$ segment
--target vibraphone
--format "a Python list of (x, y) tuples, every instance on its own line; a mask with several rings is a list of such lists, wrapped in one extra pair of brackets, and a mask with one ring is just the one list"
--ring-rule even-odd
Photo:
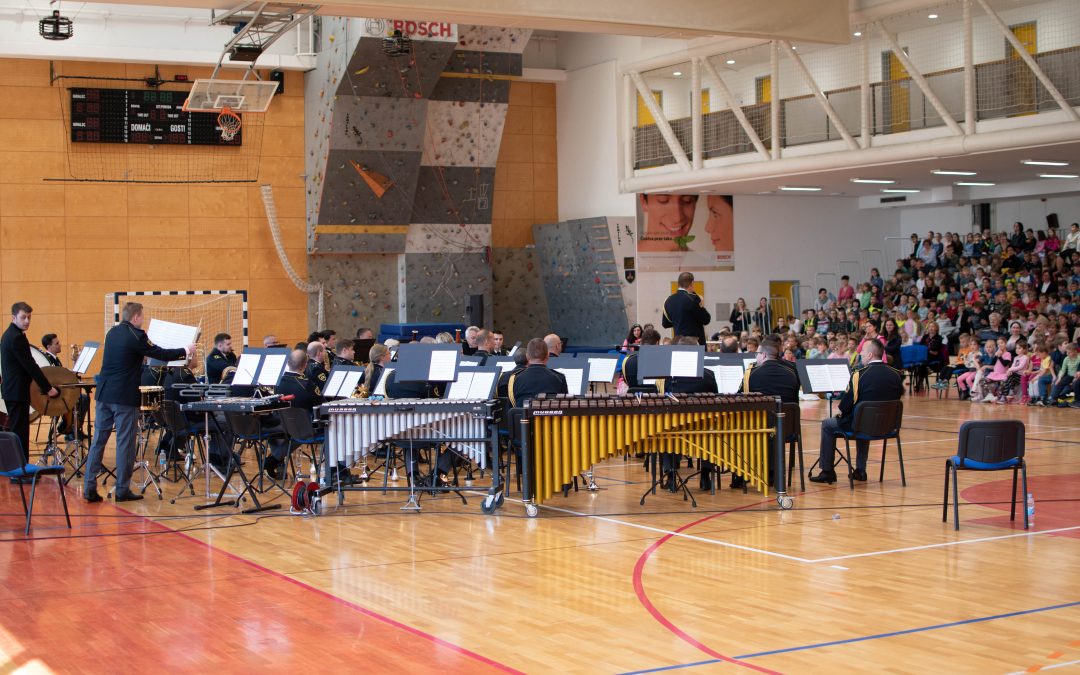
[[(324, 404), (320, 408), (320, 414), (328, 418), (324, 449), (325, 475), (329, 476), (338, 466), (349, 467), (384, 445), (391, 444), (410, 450), (417, 446), (434, 444), (447, 445), (482, 468), (491, 468), (492, 484), (481, 506), (482, 512), (491, 513), (504, 501), (500, 485), (497, 431), (495, 424), (496, 402), (480, 400), (404, 399), (388, 400), (344, 399)], [(416, 499), (417, 487), (410, 482), (409, 487), (338, 485), (339, 504), (343, 502), (343, 491), (409, 491), (410, 497), (404, 509), (420, 510)], [(456, 487), (425, 487), (419, 491), (459, 491)]]
[(528, 516), (536, 515), (536, 504), (542, 504), (583, 471), (610, 457), (640, 452), (682, 454), (734, 470), (745, 476), (747, 484), (768, 495), (769, 450), (774, 452), (773, 464), (777, 471), (778, 501), (782, 508), (791, 508), (791, 500), (785, 493), (782, 407), (778, 398), (757, 394), (733, 395), (704, 394), (648, 395), (620, 397), (601, 396), (538, 398), (527, 403), (522, 421), (522, 437), (528, 442), (523, 455), (523, 488)]

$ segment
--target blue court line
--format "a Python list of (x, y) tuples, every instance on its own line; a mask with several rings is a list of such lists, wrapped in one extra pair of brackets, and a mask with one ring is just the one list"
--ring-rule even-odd
[[(892, 637), (972, 624), (1079, 606), (1080, 600), (1061, 604), (951, 622), (891, 632), (779, 649), (740, 655), (731, 658), (744, 660), (785, 653), (794, 652), (853, 643)], [(702, 661), (628, 672), (622, 675), (641, 675), (712, 664), (721, 663), (720, 659), (710, 659)]]

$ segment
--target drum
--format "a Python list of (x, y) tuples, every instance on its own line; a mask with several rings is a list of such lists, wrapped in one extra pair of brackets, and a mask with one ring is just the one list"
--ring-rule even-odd
[(69, 429), (72, 422), (72, 416), (79, 398), (80, 391), (75, 387), (65, 386), (77, 383), (78, 379), (75, 373), (65, 368), (58, 366), (45, 366), (40, 369), (51, 385), (59, 390), (60, 395), (54, 398), (50, 398), (40, 392), (39, 388), (33, 383), (30, 388), (31, 422), (43, 415), (49, 417), (63, 417)]
[(140, 386), (140, 410), (146, 412), (155, 412), (161, 410), (164, 399), (165, 388), (161, 386)]

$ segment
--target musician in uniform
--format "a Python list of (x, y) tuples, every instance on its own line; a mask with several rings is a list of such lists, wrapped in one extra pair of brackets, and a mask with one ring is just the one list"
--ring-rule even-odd
[(664, 328), (673, 328), (676, 336), (687, 336), (696, 338), (698, 343), (704, 345), (706, 341), (705, 334), (705, 327), (711, 320), (711, 315), (704, 306), (703, 299), (693, 292), (694, 276), (691, 272), (681, 272), (677, 280), (678, 290), (666, 299), (664, 306), (662, 324)]
[[(657, 381), (657, 386), (659, 393), (683, 394), (702, 393), (717, 394), (718, 386), (713, 371), (705, 368), (702, 377), (674, 377), (664, 378)], [(681, 454), (665, 453), (661, 456), (662, 471), (666, 474), (672, 473), (673, 466), (677, 469), (682, 459)], [(711, 489), (711, 478), (712, 464), (702, 460), (700, 473), (701, 477), (700, 486), (703, 490)], [(674, 344), (690, 346), (699, 344), (696, 338), (689, 336), (680, 336)], [(673, 474), (665, 476), (664, 487), (673, 491), (677, 488)]]
[(350, 366), (354, 366), (358, 365), (355, 360), (355, 344), (353, 340), (349, 339), (342, 339), (337, 341), (336, 352), (332, 359), (332, 365)]
[(520, 372), (511, 376), (508, 383), (508, 392), (511, 403), (514, 407), (523, 407), (525, 402), (542, 394), (568, 394), (566, 379), (562, 374), (547, 367), (549, 354), (548, 346), (544, 340), (535, 338), (530, 340), (525, 349), (527, 361), (526, 367)]
[(509, 399), (509, 390), (508, 392), (510, 378), (513, 377), (525, 369), (527, 365), (527, 359), (526, 350), (518, 349), (514, 356), (515, 368), (508, 371), (504, 371), (500, 376), (497, 386), (496, 393), (497, 397), (501, 399)]
[[(810, 477), (811, 482), (833, 484), (837, 479), (834, 467), (835, 444), (836, 440), (834, 436), (839, 430), (850, 430), (853, 422), (855, 405), (859, 401), (894, 401), (900, 399), (904, 390), (902, 374), (883, 362), (884, 346), (877, 340), (865, 340), (860, 353), (863, 367), (853, 372), (848, 386), (839, 403), (840, 416), (823, 419), (821, 426), (821, 441), (819, 463), (821, 470), (818, 475)], [(869, 448), (869, 441), (856, 441), (857, 456), (851, 476), (854, 480), (865, 481), (867, 477), (865, 472)]]
[(45, 350), (41, 352), (46, 358), (50, 366), (62, 367), (62, 363), (58, 355), (63, 350), (59, 339), (57, 335), (53, 333), (48, 333), (41, 338), (42, 345)]
[[(742, 393), (757, 393), (780, 397), (783, 403), (798, 403), (800, 384), (797, 373), (790, 367), (788, 362), (780, 358), (780, 350), (777, 342), (766, 340), (757, 353), (757, 361), (745, 372), (741, 389)], [(741, 489), (745, 484), (745, 478), (733, 472), (730, 487)]]
[(388, 347), (382, 344), (376, 343), (370, 348), (368, 356), (368, 362), (362, 375), (359, 383), (366, 392), (368, 396), (374, 395), (385, 370), (386, 364), (390, 363), (392, 356)]
[[(289, 355), (285, 370), (273, 393), (285, 396), (292, 396), (289, 407), (303, 409), (311, 416), (315, 408), (322, 404), (323, 400), (321, 385), (307, 378), (304, 374), (310, 365), (308, 354), (302, 350), (293, 350)], [(264, 461), (264, 469), (268, 475), (277, 480), (284, 480), (287, 466), (287, 458), (292, 449), (289, 443), (270, 444), (270, 453)], [(339, 469), (339, 475), (348, 473), (347, 468)]]
[(549, 357), (556, 357), (561, 356), (564, 344), (562, 339), (559, 335), (552, 333), (545, 336), (543, 339), (548, 349)]
[(206, 358), (205, 370), (208, 384), (219, 384), (222, 379), (222, 373), (227, 367), (236, 366), (238, 359), (232, 348), (231, 337), (228, 333), (220, 333), (214, 336), (214, 348)]
[(476, 350), (472, 355), (481, 359), (479, 365), (484, 366), (489, 356), (494, 356), (493, 345), (492, 332), (486, 329), (481, 329), (477, 332), (475, 341), (476, 345)]
[(320, 341), (311, 341), (307, 346), (307, 353), (308, 359), (305, 373), (306, 377), (317, 385), (320, 389), (324, 387), (327, 381), (328, 375), (324, 362), (326, 357), (327, 349), (325, 345)]
[(503, 332), (498, 330), (491, 330), (491, 354), (497, 356), (504, 356), (508, 355), (508, 351), (505, 346), (505, 340)]
[[(622, 376), (628, 387), (632, 388), (645, 386), (638, 376), (638, 366), (639, 350), (636, 350), (625, 357), (622, 363)], [(650, 328), (642, 331), (640, 345), (659, 345), (661, 337), (655, 329)]]
[(103, 500), (96, 490), (97, 476), (101, 469), (105, 446), (115, 429), (117, 433), (116, 453), (117, 465), (114, 500), (118, 502), (142, 499), (142, 495), (130, 492), (129, 485), (136, 453), (136, 440), (140, 401), (138, 386), (143, 357), (166, 361), (189, 358), (195, 353), (196, 346), (191, 344), (184, 348), (168, 349), (154, 345), (141, 328), (143, 323), (143, 307), (139, 303), (127, 302), (122, 309), (122, 321), (107, 332), (105, 339), (103, 361), (97, 380), (95, 436), (89, 452), (84, 479), (84, 498), (89, 502), (99, 502)]
[[(52, 333), (48, 333), (42, 337), (43, 353), (51, 366), (64, 367), (59, 356), (62, 350), (62, 346), (58, 336)], [(76, 425), (78, 429), (82, 430), (86, 414), (89, 408), (89, 395), (84, 391), (80, 391), (76, 404)], [(74, 429), (69, 429), (67, 423), (62, 417), (57, 428), (58, 432), (64, 434), (66, 440), (74, 440)]]
[[(21, 442), (23, 456), (28, 464), (30, 451), (29, 444), (30, 387), (32, 382), (45, 394), (51, 397), (59, 397), (59, 391), (52, 386), (30, 353), (30, 345), (25, 334), (30, 325), (32, 309), (27, 303), (19, 301), (13, 304), (11, 309), (12, 321), (0, 339), (0, 370), (3, 376), (0, 391), (7, 409), (9, 429), (18, 436)], [(19, 478), (11, 481), (18, 482)]]

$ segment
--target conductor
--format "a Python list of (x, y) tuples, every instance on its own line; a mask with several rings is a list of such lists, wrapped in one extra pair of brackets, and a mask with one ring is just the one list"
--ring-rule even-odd
[(116, 453), (117, 467), (114, 501), (119, 502), (141, 500), (143, 495), (130, 492), (129, 486), (136, 452), (136, 430), (140, 401), (139, 387), (143, 358), (148, 357), (163, 361), (169, 361), (190, 358), (195, 352), (195, 344), (183, 348), (167, 349), (152, 344), (143, 330), (143, 305), (129, 301), (122, 309), (122, 321), (107, 332), (105, 341), (102, 366), (97, 378), (96, 412), (97, 420), (94, 439), (89, 452), (84, 480), (84, 499), (90, 503), (103, 501), (96, 488), (97, 476), (101, 470), (104, 449), (115, 427), (117, 434)]
[(676, 292), (667, 298), (664, 304), (662, 324), (666, 328), (673, 328), (676, 336), (684, 336), (696, 338), (698, 343), (704, 345), (706, 341), (705, 327), (711, 320), (711, 316), (704, 306), (703, 299), (693, 292), (694, 275), (689, 272), (681, 272), (677, 280), (678, 288)]
[(50, 383), (30, 354), (30, 346), (25, 334), (30, 325), (32, 309), (27, 303), (19, 301), (13, 304), (11, 311), (12, 317), (11, 323), (0, 338), (0, 369), (3, 375), (0, 391), (8, 412), (10, 430), (20, 438), (25, 463), (29, 460), (29, 439), (30, 387), (32, 381), (51, 398), (60, 394)]

